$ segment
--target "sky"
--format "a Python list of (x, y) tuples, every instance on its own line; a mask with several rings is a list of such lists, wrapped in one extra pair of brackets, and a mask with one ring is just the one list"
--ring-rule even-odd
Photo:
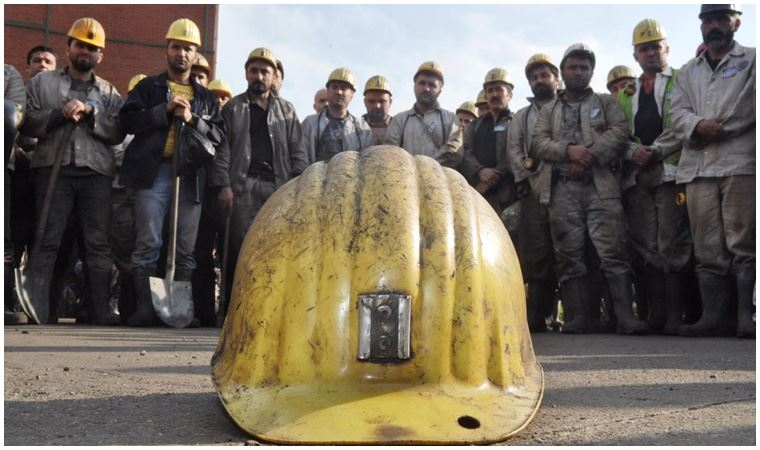
[[(531, 92), (524, 74), (525, 63), (534, 53), (547, 53), (558, 65), (566, 48), (577, 41), (588, 44), (596, 53), (597, 65), (591, 84), (595, 91), (606, 92), (607, 73), (615, 65), (626, 64), (638, 74), (642, 72), (633, 59), (631, 41), (634, 25), (646, 18), (654, 18), (665, 28), (670, 46), (670, 64), (678, 69), (692, 57), (701, 40), (698, 4), (662, 5), (658, 4), (616, 5), (450, 5), (425, 4), (417, 5), (246, 5), (224, 4), (220, 6), (217, 66), (217, 76), (227, 81), (236, 95), (247, 89), (243, 66), (250, 51), (257, 47), (269, 47), (284, 64), (286, 78), (280, 95), (293, 103), (300, 119), (313, 113), (313, 94), (324, 86), (330, 72), (337, 67), (349, 67), (357, 80), (357, 91), (348, 109), (356, 116), (366, 113), (361, 95), (366, 80), (379, 73), (390, 81), (393, 94), (392, 114), (409, 109), (414, 104), (413, 76), (420, 64), (428, 60), (440, 62), (445, 74), (445, 83), (439, 101), (442, 107), (453, 111), (464, 101), (475, 100), (487, 71), (494, 67), (505, 67), (512, 76), (515, 87), (510, 108), (514, 111), (526, 105)], [(743, 45), (756, 46), (756, 7), (746, 3), (743, 7), (742, 24), (734, 38)]]

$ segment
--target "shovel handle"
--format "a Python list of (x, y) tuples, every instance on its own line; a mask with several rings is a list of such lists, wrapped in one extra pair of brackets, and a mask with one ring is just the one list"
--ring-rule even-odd
[(28, 254), (28, 259), (31, 263), (31, 258), (38, 253), (41, 247), (45, 230), (47, 227), (49, 213), (52, 201), (52, 196), (58, 180), (64, 153), (75, 126), (76, 125), (68, 123), (64, 125), (64, 134), (56, 153), (52, 170), (49, 178), (46, 192), (43, 201), (38, 221), (32, 251)]
[(227, 285), (228, 260), (229, 240), (231, 215), (227, 213), (225, 221), (225, 227), (223, 240), (222, 261), (222, 266), (220, 288), (219, 306), (217, 311), (216, 324), (218, 328), (221, 328), (224, 322), (226, 316), (229, 300), (226, 295)]

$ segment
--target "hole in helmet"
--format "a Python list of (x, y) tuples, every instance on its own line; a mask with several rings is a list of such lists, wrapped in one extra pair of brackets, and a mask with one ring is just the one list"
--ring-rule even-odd
[(469, 416), (464, 415), (458, 418), (457, 423), (464, 428), (469, 429), (476, 429), (480, 427), (480, 422), (476, 418)]

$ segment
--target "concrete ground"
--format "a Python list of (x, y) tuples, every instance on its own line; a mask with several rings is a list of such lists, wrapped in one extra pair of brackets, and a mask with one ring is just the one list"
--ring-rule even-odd
[[(5, 326), (4, 445), (236, 445), (256, 443), (227, 417), (211, 384), (209, 363), (220, 330), (207, 328), (177, 330), (166, 328), (138, 329), (65, 325), (49, 326)], [(756, 445), (756, 341), (727, 338), (688, 339), (679, 337), (595, 335), (576, 336), (548, 334), (533, 336), (534, 349), (545, 371), (545, 396), (538, 413), (526, 429), (505, 443), (512, 445)]]

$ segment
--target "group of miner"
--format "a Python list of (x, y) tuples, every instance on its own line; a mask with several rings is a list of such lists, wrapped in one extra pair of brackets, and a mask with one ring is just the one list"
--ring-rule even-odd
[[(633, 57), (643, 72), (637, 78), (629, 67), (615, 66), (607, 77), (611, 94), (594, 92), (589, 86), (597, 64), (593, 50), (582, 42), (568, 46), (558, 65), (546, 54), (532, 55), (523, 69), (532, 91), (529, 105), (514, 113), (509, 109), (514, 87), (510, 73), (500, 66), (486, 73), (478, 102), (465, 102), (453, 113), (437, 103), (445, 81), (443, 68), (433, 60), (422, 63), (413, 77), (415, 103), (391, 118), (392, 91), (388, 80), (379, 74), (368, 79), (363, 91), (366, 114), (357, 117), (348, 110), (358, 84), (349, 68), (334, 69), (314, 98), (314, 113), (300, 120), (291, 102), (278, 95), (285, 77), (283, 65), (269, 48), (254, 48), (243, 65), (248, 90), (235, 96), (224, 80), (210, 80), (209, 62), (197, 52), (201, 44), (199, 28), (188, 18), (173, 22), (166, 35), (166, 71), (154, 76), (135, 75), (124, 98), (94, 71), (105, 53), (105, 30), (94, 18), (80, 18), (69, 29), (66, 66), (58, 69), (55, 51), (40, 45), (28, 53), (28, 82), (11, 66), (5, 64), (6, 134), (5, 211), (6, 322), (23, 319), (7, 290), (13, 272), (31, 246), (43, 197), (57, 153), (62, 153), (59, 175), (36, 254), (27, 255), (30, 295), (51, 300), (42, 322), (55, 323), (61, 276), (78, 248), (86, 283), (86, 322), (102, 325), (152, 326), (160, 323), (151, 302), (149, 278), (163, 271), (167, 212), (172, 194), (172, 163), (178, 126), (190, 126), (213, 143), (217, 155), (209, 164), (181, 173), (174, 279), (192, 281), (196, 326), (212, 326), (216, 323), (215, 288), (218, 260), (228, 261), (223, 295), (229, 296), (234, 268), (249, 226), (264, 203), (280, 187), (312, 165), (346, 151), (362, 151), (374, 145), (394, 145), (460, 172), (501, 216), (515, 244), (527, 289), (527, 320), (533, 333), (560, 327), (563, 333), (615, 332), (625, 334), (755, 337), (755, 48), (742, 46), (733, 38), (742, 21), (739, 5), (701, 5), (699, 17), (703, 42), (696, 56), (679, 69), (669, 66), (667, 33), (655, 19), (644, 19), (633, 29)], [(120, 287), (118, 314), (109, 300), (114, 283)], [(220, 255), (223, 235), (228, 234), (229, 253)], [(563, 323), (557, 322), (560, 298)]]

